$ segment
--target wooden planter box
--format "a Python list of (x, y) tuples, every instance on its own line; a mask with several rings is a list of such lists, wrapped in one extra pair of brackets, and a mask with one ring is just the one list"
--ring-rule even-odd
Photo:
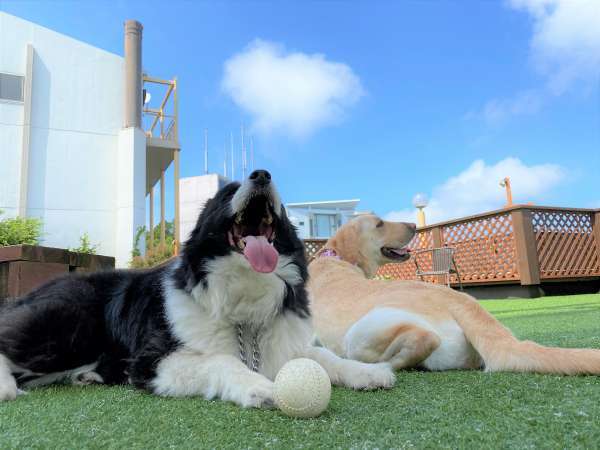
[(28, 245), (0, 247), (0, 303), (5, 299), (19, 297), (52, 279), (73, 272), (91, 272), (100, 270), (113, 269), (115, 265), (115, 259), (111, 257), (76, 253), (61, 249)]

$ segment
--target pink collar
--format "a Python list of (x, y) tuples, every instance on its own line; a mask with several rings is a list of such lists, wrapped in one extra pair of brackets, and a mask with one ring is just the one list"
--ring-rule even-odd
[(356, 267), (358, 268), (359, 267), (357, 263), (352, 264), (345, 260), (339, 255), (337, 253), (334, 249), (328, 248), (321, 250), (321, 252), (316, 256), (319, 257), (331, 257), (344, 262), (351, 264)]
[(342, 259), (337, 253), (334, 249), (326, 248), (328, 249), (325, 249), (317, 256), (322, 257), (333, 257), (337, 259), (342, 260)]

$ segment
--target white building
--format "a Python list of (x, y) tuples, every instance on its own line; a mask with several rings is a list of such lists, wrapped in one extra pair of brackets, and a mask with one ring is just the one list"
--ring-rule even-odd
[(354, 199), (350, 200), (329, 201), (317, 202), (295, 203), (285, 204), (290, 221), (298, 228), (298, 234), (302, 239), (321, 238), (328, 238), (334, 235), (338, 228), (348, 221), (357, 214), (356, 207), (360, 201), (359, 199)]
[(199, 215), (204, 207), (205, 203), (217, 193), (217, 191), (230, 182), (227, 178), (217, 174), (207, 174), (207, 175), (183, 178), (180, 181), (180, 212), (181, 216), (180, 225), (180, 234), (183, 243), (189, 236), (195, 226)]
[[(75, 247), (82, 233), (88, 233), (93, 243), (99, 244), (99, 253), (117, 257), (117, 266), (125, 266), (129, 260), (136, 230), (146, 223), (146, 197), (164, 173), (173, 160), (177, 165), (179, 147), (176, 124), (156, 138), (154, 130), (142, 131), (142, 87), (147, 78), (142, 79), (141, 54), (142, 25), (130, 20), (125, 25), (125, 57), (116, 55), (0, 11), (0, 209), (5, 212), (0, 218), (20, 215), (41, 218), (43, 222), (42, 244), (55, 247)], [(161, 130), (166, 116), (160, 108)]]

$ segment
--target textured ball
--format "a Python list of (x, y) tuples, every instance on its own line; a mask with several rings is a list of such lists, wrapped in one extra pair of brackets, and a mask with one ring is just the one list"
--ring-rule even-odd
[(304, 358), (298, 358), (290, 361), (283, 366), (276, 376), (274, 383), (274, 394), (276, 404), (284, 414), (293, 417), (306, 418), (319, 416), (327, 407), (331, 396), (331, 382), (327, 373), (317, 362)]

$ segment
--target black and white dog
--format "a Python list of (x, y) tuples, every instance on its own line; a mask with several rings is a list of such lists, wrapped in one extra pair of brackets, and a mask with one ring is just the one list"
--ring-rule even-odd
[(326, 369), (333, 383), (359, 389), (392, 387), (395, 377), (388, 364), (367, 364), (339, 358), (325, 349), (311, 345), (313, 333), (305, 284), (307, 272), (303, 247), (287, 217), (269, 173), (258, 169), (243, 184), (231, 183), (220, 190), (206, 205), (180, 257), (166, 266), (144, 271), (115, 271), (59, 278), (0, 309), (0, 400), (12, 400), (26, 388), (63, 381), (79, 384), (99, 383), (112, 384), (129, 383), (159, 395), (172, 396), (199, 396), (224, 399), (245, 407), (270, 407), (273, 402), (273, 379), (282, 365), (293, 358), (306, 357), (316, 360)]

